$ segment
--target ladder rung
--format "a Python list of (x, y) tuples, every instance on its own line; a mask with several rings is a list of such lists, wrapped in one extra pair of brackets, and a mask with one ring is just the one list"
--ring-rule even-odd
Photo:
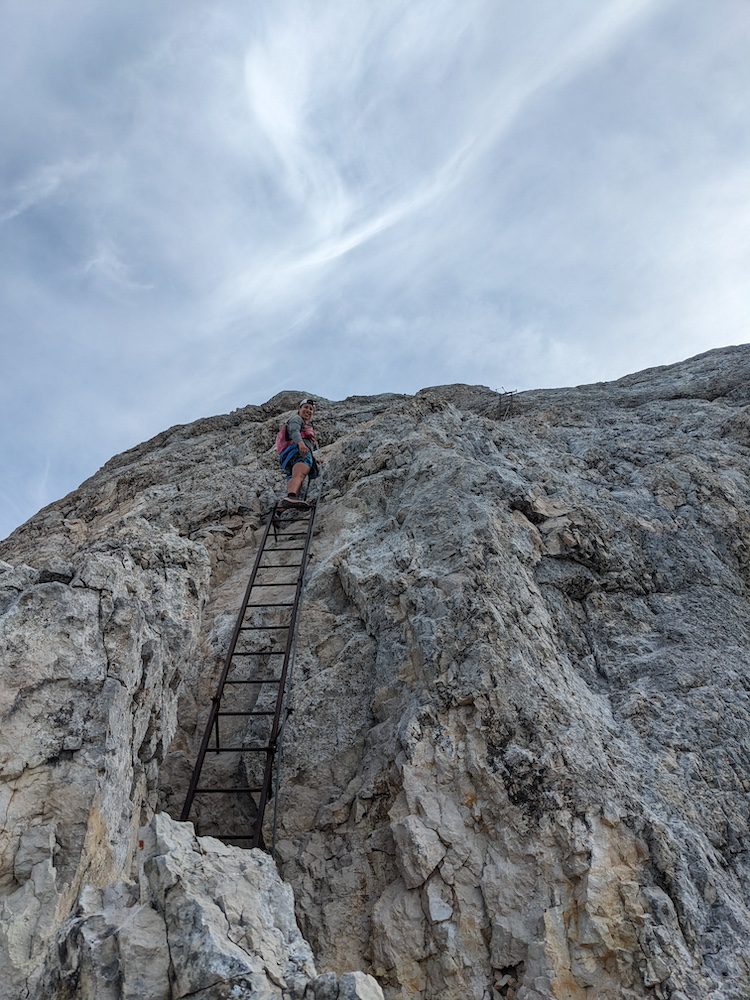
[(257, 752), (264, 748), (250, 747), (207, 747), (207, 754), (214, 753), (242, 753)]
[(272, 564), (265, 566), (259, 566), (258, 569), (284, 568), (289, 569), (295, 568), (300, 569), (302, 564)]
[(248, 626), (241, 626), (239, 631), (248, 630), (262, 630), (266, 629), (271, 630), (282, 630), (291, 628), (291, 623), (287, 625), (270, 625)]
[(258, 793), (262, 791), (262, 787), (247, 787), (243, 788), (196, 788), (196, 794), (209, 794), (250, 793)]
[(253, 588), (276, 587), (293, 587), (298, 584), (298, 580), (293, 580), (295, 581), (280, 583), (276, 582), (272, 583), (261, 583), (255, 582)]
[[(262, 566), (258, 568), (262, 571), (273, 568), (281, 568), (289, 570), (294, 569), (298, 571), (294, 579), (285, 583), (296, 584), (301, 577), (300, 566), (266, 567)], [(275, 585), (284, 585), (284, 582), (280, 582), (276, 581), (268, 583), (258, 582), (256, 578), (253, 583), (254, 587), (270, 586)]]
[(249, 603), (245, 606), (248, 608), (256, 608), (279, 607), (293, 607), (295, 602), (287, 602), (271, 603), (265, 602), (263, 603)]
[(304, 546), (299, 547), (273, 548), (266, 548), (263, 552), (280, 552), (282, 553), (287, 552), (300, 551), (304, 551)]
[(274, 683), (278, 684), (282, 678), (264, 678), (262, 679), (246, 679), (226, 680), (224, 684), (243, 684), (258, 685), (266, 683)]
[(285, 655), (285, 650), (280, 650), (278, 651), (261, 651), (239, 652), (234, 652), (232, 657), (259, 656)]
[(259, 711), (220, 711), (215, 714), (220, 717), (245, 717), (270, 716), (275, 714), (275, 710), (263, 710)]

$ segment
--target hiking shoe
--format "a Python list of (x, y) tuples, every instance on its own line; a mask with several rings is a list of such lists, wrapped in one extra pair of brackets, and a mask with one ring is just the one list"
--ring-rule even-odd
[(280, 509), (308, 509), (310, 505), (305, 501), (297, 497), (292, 497), (288, 496), (280, 501), (278, 505)]

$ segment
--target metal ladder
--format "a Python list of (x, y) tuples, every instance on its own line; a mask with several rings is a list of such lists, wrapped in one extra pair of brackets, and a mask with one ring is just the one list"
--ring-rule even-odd
[[(295, 629), (317, 506), (312, 502), (308, 509), (281, 509), (275, 504), (263, 534), (220, 675), (180, 819), (186, 822), (193, 807), (200, 814), (195, 826), (198, 834), (266, 849), (262, 831), (264, 816), (275, 780), (278, 786), (278, 766), (274, 767), (281, 744), (284, 723), (289, 710), (285, 696), (291, 683)], [(203, 828), (207, 819), (210, 825), (214, 811), (207, 805), (215, 795), (237, 797), (232, 815), (239, 818), (241, 829), (227, 833)], [(269, 570), (275, 575), (283, 569), (295, 573), (294, 579), (267, 582)], [(236, 761), (235, 774), (228, 785), (226, 761)], [(269, 600), (272, 593), (290, 600)], [(234, 723), (239, 721), (242, 727), (238, 734)], [(212, 769), (211, 760), (223, 762)], [(281, 658), (280, 671), (273, 668)], [(219, 755), (240, 755), (223, 758)]]

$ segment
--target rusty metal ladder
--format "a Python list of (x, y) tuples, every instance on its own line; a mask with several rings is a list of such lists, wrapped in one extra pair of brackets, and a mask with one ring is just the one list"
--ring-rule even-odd
[[(313, 501), (307, 510), (281, 510), (277, 502), (266, 525), (233, 631), (180, 818), (186, 822), (193, 808), (201, 814), (196, 824), (197, 833), (266, 850), (262, 830), (265, 811), (278, 779), (278, 753), (289, 708), (288, 699), (292, 671), (295, 630), (317, 507)], [(216, 796), (235, 797), (234, 817), (239, 815), (245, 829), (226, 832), (203, 828), (206, 817), (211, 822), (213, 811), (206, 804)], [(215, 760), (238, 760), (236, 771), (245, 776), (227, 784), (225, 767), (217, 775), (207, 763), (208, 754)], [(294, 578), (278, 582), (274, 575), (283, 570), (294, 572)], [(265, 597), (270, 592), (289, 599), (278, 601)], [(243, 726), (237, 744), (236, 720)], [(222, 758), (218, 755), (239, 755), (239, 758)], [(274, 579), (268, 582), (268, 571), (273, 571)], [(281, 659), (281, 669), (272, 668)], [(265, 729), (258, 738), (257, 729)]]

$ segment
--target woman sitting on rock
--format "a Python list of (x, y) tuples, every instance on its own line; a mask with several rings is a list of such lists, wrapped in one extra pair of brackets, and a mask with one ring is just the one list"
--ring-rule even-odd
[(319, 471), (314, 452), (318, 447), (312, 422), (315, 405), (313, 399), (304, 399), (299, 403), (297, 414), (289, 419), (280, 429), (277, 441), (280, 465), (288, 480), (288, 490), (286, 498), (280, 502), (280, 507), (307, 507), (308, 505), (299, 495), (306, 477), (313, 479), (318, 477)]

